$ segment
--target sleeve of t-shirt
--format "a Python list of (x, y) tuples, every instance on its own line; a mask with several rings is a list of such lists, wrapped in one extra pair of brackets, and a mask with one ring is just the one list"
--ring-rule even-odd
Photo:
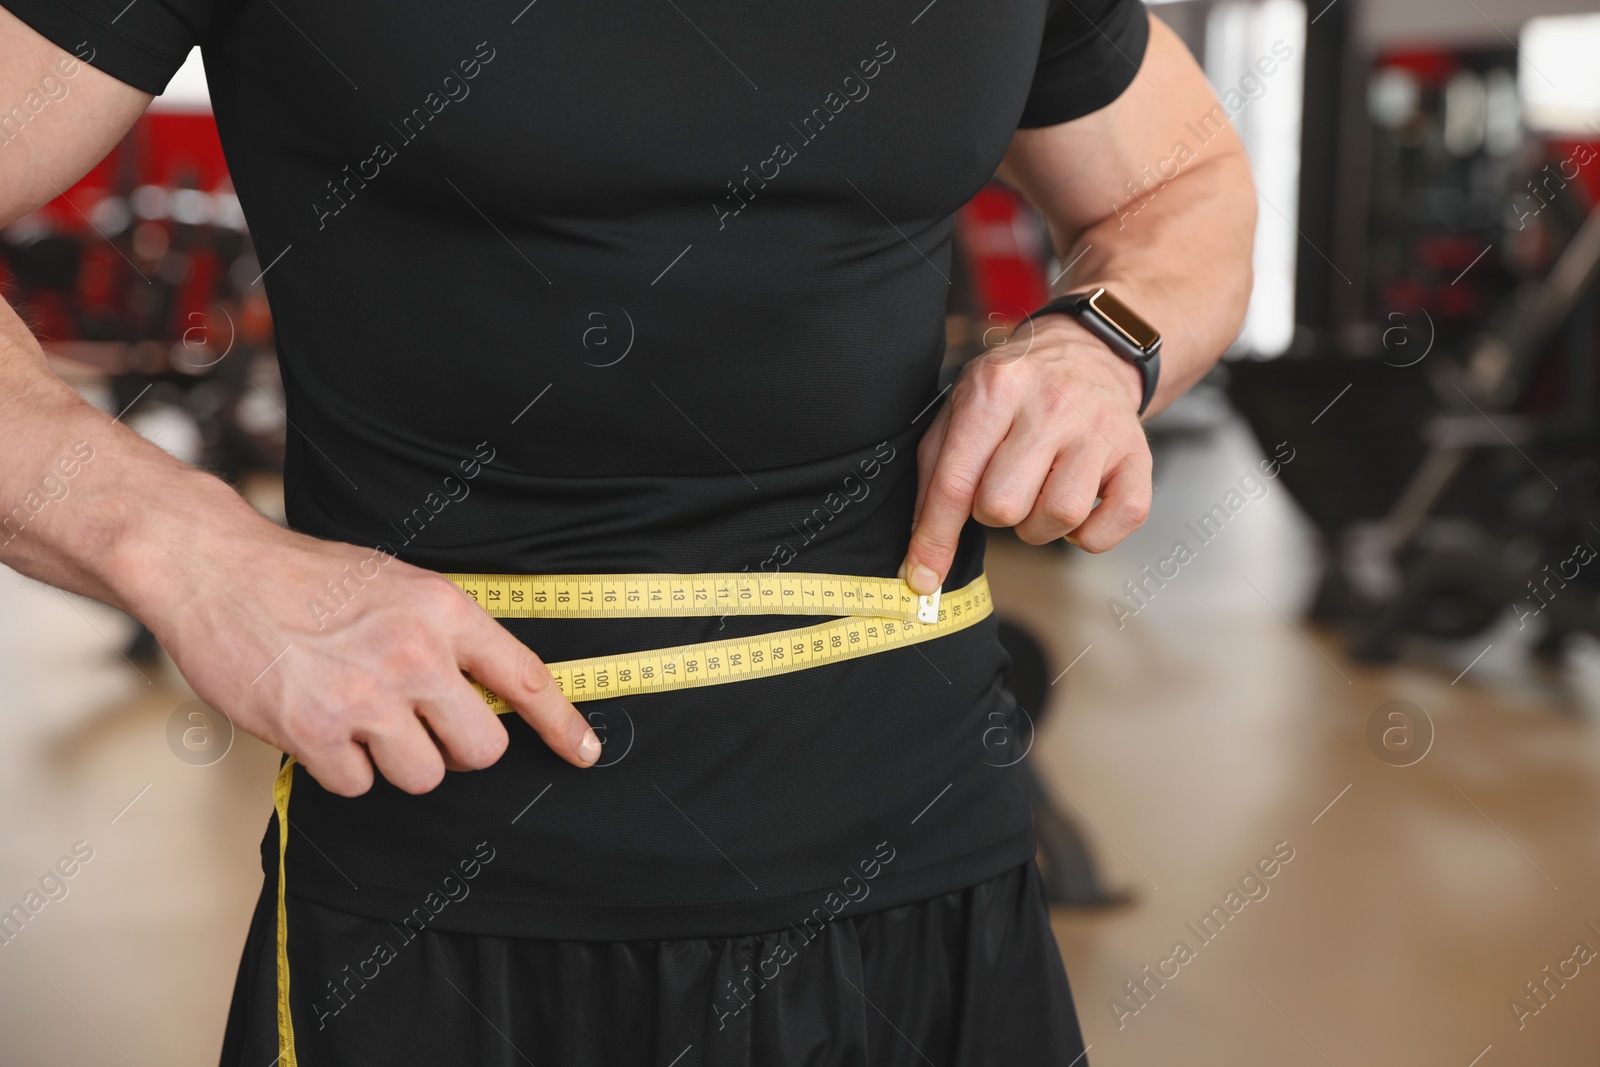
[(216, 0), (0, 0), (0, 4), (37, 32), (77, 58), (142, 91), (159, 95), (195, 45), (203, 41), (211, 22)]
[(1148, 44), (1149, 26), (1145, 5), (1139, 0), (1051, 0), (1031, 89), (1019, 125), (1024, 128), (1054, 125), (1087, 115), (1113, 102), (1133, 82)]

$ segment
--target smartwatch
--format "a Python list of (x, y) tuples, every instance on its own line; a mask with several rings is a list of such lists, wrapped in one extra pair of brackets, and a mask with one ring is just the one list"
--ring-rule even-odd
[(1045, 314), (1064, 313), (1073, 315), (1116, 354), (1134, 365), (1142, 375), (1142, 394), (1138, 415), (1143, 415), (1156, 389), (1160, 368), (1159, 354), (1162, 338), (1157, 330), (1104, 287), (1064, 295), (1028, 315), (1029, 320)]

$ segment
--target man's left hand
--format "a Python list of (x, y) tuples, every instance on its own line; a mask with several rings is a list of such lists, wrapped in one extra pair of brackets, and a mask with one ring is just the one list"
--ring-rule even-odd
[(1061, 537), (1091, 553), (1109, 550), (1145, 521), (1152, 501), (1151, 454), (1137, 413), (1141, 397), (1141, 374), (1069, 316), (1054, 315), (1024, 322), (1004, 344), (970, 362), (918, 446), (918, 489), (910, 547), (901, 574), (919, 594), (928, 594), (943, 583), (952, 564), (960, 533), (969, 516), (990, 527), (1014, 527), (1021, 540), (1040, 545)]

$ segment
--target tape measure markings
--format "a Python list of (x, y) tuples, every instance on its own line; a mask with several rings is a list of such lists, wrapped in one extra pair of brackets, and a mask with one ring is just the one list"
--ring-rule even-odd
[[(549, 663), (547, 667), (569, 701), (610, 698), (701, 686), (789, 672), (930, 640), (969, 626), (989, 614), (992, 604), (986, 580), (981, 576), (964, 588), (942, 595), (937, 622), (925, 623), (895, 618), (855, 615), (809, 626), (744, 637), (682, 645), (631, 653)], [(478, 685), (487, 705), (502, 714), (513, 710), (502, 697)]]
[(444, 575), (497, 618), (615, 618), (716, 616), (739, 613), (771, 615), (862, 615), (910, 620), (916, 618), (919, 597), (900, 579), (798, 572), (780, 575), (729, 572), (700, 574), (532, 575), (499, 574), (450, 574)]

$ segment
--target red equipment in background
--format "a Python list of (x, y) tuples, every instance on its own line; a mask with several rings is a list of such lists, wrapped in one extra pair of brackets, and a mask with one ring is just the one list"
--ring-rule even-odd
[(1040, 217), (1018, 193), (999, 182), (991, 182), (960, 210), (956, 219), (956, 239), (970, 278), (970, 296), (975, 317), (987, 327), (1014, 326), (1045, 301), (1050, 287), (1045, 268), (1050, 258), (1046, 233)]
[(251, 470), (276, 467), (282, 456), (281, 389), (276, 379), (271, 320), (254, 250), (229, 176), (212, 114), (204, 109), (175, 110), (169, 106), (148, 111), (109, 154), (61, 196), (0, 231), (0, 277), (8, 298), (51, 356), (79, 375), (98, 373), (110, 383), (110, 401), (118, 411), (137, 402), (128, 419), (177, 416), (194, 431), (178, 435), (194, 445), (177, 448), (184, 458), (236, 478)]

